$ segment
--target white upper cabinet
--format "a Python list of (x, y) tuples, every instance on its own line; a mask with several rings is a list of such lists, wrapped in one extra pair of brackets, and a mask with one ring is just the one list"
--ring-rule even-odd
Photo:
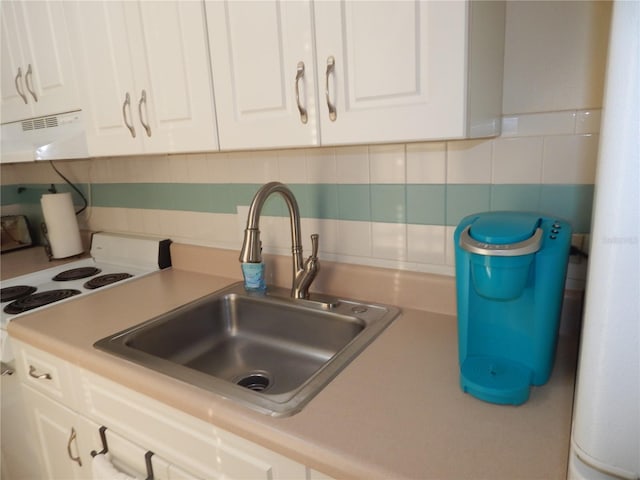
[(305, 1), (282, 1), (272, 0), (247, 2), (211, 0), (206, 2), (206, 10), (221, 149), (258, 148), (268, 146), (288, 147), (320, 144), (316, 104), (315, 61), (313, 48), (312, 3)]
[[(221, 149), (392, 142), (490, 136), (500, 134), (504, 33), (504, 2), (380, 1), (219, 2), (212, 0), (206, 3)], [(304, 64), (304, 73), (296, 82), (296, 68), (300, 62)], [(307, 111), (307, 124), (301, 121), (301, 108)]]
[(76, 85), (64, 14), (61, 2), (25, 1), (2, 1), (0, 5), (1, 35), (0, 69), (1, 73), (1, 122), (5, 123), (35, 117), (75, 110), (79, 108), (76, 92)]
[(77, 62), (81, 96), (86, 110), (88, 143), (91, 155), (118, 155), (142, 153), (163, 153), (214, 150), (218, 149), (214, 104), (211, 86), (203, 4), (199, 2), (163, 1), (106, 1), (66, 3), (74, 56)]
[[(314, 3), (318, 68), (323, 96), (320, 102), (321, 136), (323, 144), (407, 141), (494, 135), (499, 133), (499, 119), (501, 112), (502, 54), (504, 24), (504, 6), (496, 2), (461, 2), (425, 1), (379, 2), (334, 1)], [(495, 36), (494, 46), (497, 62), (483, 65), (494, 73), (494, 83), (486, 85), (487, 91), (496, 101), (492, 108), (491, 128), (481, 133), (473, 129), (475, 112), (470, 109), (470, 93), (473, 86), (468, 83), (470, 71), (470, 47), (478, 34)], [(474, 24), (470, 21), (470, 9), (493, 9), (493, 18), (483, 18), (489, 22)], [(487, 53), (480, 49), (479, 55)]]

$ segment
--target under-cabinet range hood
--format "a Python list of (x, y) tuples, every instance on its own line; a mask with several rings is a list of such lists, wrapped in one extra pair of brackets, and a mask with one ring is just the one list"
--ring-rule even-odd
[(1, 125), (0, 150), (2, 163), (22, 162), (31, 161), (88, 158), (88, 150), (83, 116), (83, 112), (79, 110), (69, 112), (5, 123)]

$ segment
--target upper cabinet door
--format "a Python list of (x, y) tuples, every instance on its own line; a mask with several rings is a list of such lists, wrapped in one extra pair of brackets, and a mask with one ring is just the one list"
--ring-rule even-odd
[(222, 149), (231, 149), (319, 145), (316, 101), (317, 95), (311, 3), (307, 1), (272, 0), (244, 2), (211, 0), (206, 2), (206, 9), (220, 143)]
[(2, 113), (2, 123), (33, 117), (70, 111), (79, 109), (74, 72), (62, 2), (7, 1), (1, 3), (2, 33), (1, 87)]
[(127, 28), (131, 39), (140, 48), (135, 51), (139, 55), (134, 59), (135, 95), (135, 109), (141, 132), (145, 140), (145, 153), (179, 152), (217, 150), (218, 146), (215, 111), (211, 81), (203, 3), (194, 1), (153, 1), (143, 0), (138, 2), (125, 2), (127, 7)]
[(136, 121), (136, 87), (134, 83), (133, 72), (135, 53), (131, 50), (135, 47), (126, 28), (125, 2), (90, 2), (78, 1), (65, 3), (73, 51), (78, 71), (79, 89), (84, 105), (87, 138), (90, 154), (94, 156), (105, 155), (120, 155), (142, 153), (143, 149), (140, 125)]
[(466, 74), (467, 2), (384, 1), (380, 2), (332, 1), (328, 2), (315, 2), (315, 18), (319, 82), (322, 86), (322, 97), (319, 102), (322, 144), (330, 144), (422, 140), (460, 137), (464, 135)]
[(89, 2), (80, 1), (72, 3), (65, 3), (73, 39), (73, 51), (79, 65), (80, 90), (84, 100), (86, 111), (90, 155), (120, 155), (142, 153), (163, 153), (216, 150), (218, 146), (209, 61), (207, 53), (203, 5), (198, 2), (164, 1), (109, 1)]

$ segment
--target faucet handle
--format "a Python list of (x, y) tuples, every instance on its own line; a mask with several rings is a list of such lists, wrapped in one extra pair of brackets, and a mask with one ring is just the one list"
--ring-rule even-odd
[(312, 252), (310, 258), (317, 259), (318, 254), (319, 236), (317, 233), (315, 233), (311, 235)]

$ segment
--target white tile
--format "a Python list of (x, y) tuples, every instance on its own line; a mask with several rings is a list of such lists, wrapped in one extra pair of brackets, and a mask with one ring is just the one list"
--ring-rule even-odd
[(418, 184), (442, 184), (446, 183), (446, 142), (430, 142), (428, 143), (407, 144), (406, 149), (407, 175), (406, 182), (409, 184), (413, 183)]
[(208, 170), (209, 170), (208, 176), (212, 179), (212, 183), (230, 183), (232, 180), (232, 173), (228, 167), (230, 162), (228, 153), (217, 153), (208, 153), (206, 154)]
[(277, 151), (276, 153), (278, 161), (278, 176), (280, 181), (286, 184), (303, 184), (307, 182), (307, 167), (305, 157), (305, 150), (293, 149), (291, 150), (285, 150)]
[(23, 182), (20, 176), (19, 166), (14, 164), (4, 164), (0, 166), (0, 185), (9, 185)]
[(336, 156), (334, 148), (317, 148), (305, 150), (305, 156), (307, 167), (307, 183), (313, 184), (316, 183), (336, 183)]
[(340, 147), (335, 149), (336, 157), (336, 183), (343, 184), (364, 184), (369, 183), (369, 167), (368, 146), (358, 146)]
[(440, 265), (445, 263), (445, 232), (446, 230), (444, 226), (428, 225), (410, 225), (407, 225), (407, 260), (413, 262), (436, 264)]
[(601, 109), (594, 109), (592, 110), (581, 110), (577, 112), (576, 127), (575, 133), (577, 134), (600, 133), (601, 115)]
[(247, 151), (245, 152), (233, 152), (228, 154), (228, 159), (226, 163), (226, 169), (230, 178), (230, 183), (252, 183), (261, 184), (276, 180), (279, 175), (279, 167), (277, 154), (271, 151)]
[(454, 226), (446, 226), (445, 229), (445, 263), (448, 265), (455, 266), (455, 250), (454, 243), (453, 239), (456, 227)]
[(173, 181), (169, 174), (169, 164), (168, 155), (144, 156), (131, 157), (128, 159), (129, 163), (129, 170), (131, 177), (131, 182), (149, 183), (160, 182), (169, 182)]
[(372, 256), (377, 258), (402, 261), (407, 259), (407, 225), (403, 223), (384, 223), (374, 222), (371, 224), (372, 238)]
[(185, 155), (181, 154), (177, 154), (173, 155), (168, 155), (168, 161), (169, 173), (172, 183), (189, 183), (189, 172), (187, 167), (186, 169), (186, 160)]
[(135, 208), (127, 208), (122, 210), (124, 210), (124, 214), (126, 218), (126, 231), (135, 234), (144, 234), (144, 229), (143, 222), (144, 210)]
[(370, 183), (384, 184), (405, 183), (406, 179), (406, 170), (405, 149), (404, 145), (377, 145), (369, 147), (370, 175)]
[(311, 253), (311, 234), (317, 233), (319, 236), (319, 255), (322, 259), (322, 253), (336, 253), (338, 250), (337, 221), (311, 218), (302, 218), (301, 223), (302, 239), (303, 249), (305, 260)]
[(246, 228), (249, 209), (249, 205), (236, 205), (236, 227), (233, 229), (236, 233), (236, 238), (242, 243), (244, 239), (244, 232)]
[(205, 226), (205, 230), (200, 230), (203, 239), (214, 243), (235, 245), (238, 251), (241, 249), (243, 238), (242, 234), (237, 229), (237, 216), (234, 214), (224, 214), (202, 213), (199, 222)]
[(492, 184), (523, 184), (540, 183), (542, 175), (542, 165), (543, 147), (544, 141), (543, 137), (519, 137), (515, 138), (499, 138), (494, 141), (493, 155)]
[(189, 183), (213, 183), (214, 181), (211, 177), (211, 171), (209, 167), (209, 161), (206, 154), (191, 154), (186, 156), (185, 168), (188, 170)]
[(127, 222), (126, 209), (122, 208), (92, 207), (92, 211), (88, 223), (92, 230), (101, 230), (115, 232), (126, 232), (128, 227)]
[(571, 134), (575, 131), (576, 115), (576, 111), (561, 111), (559, 112), (554, 112), (527, 114), (510, 115), (503, 117), (503, 126), (502, 137), (523, 136), (558, 135)]
[(260, 216), (260, 236), (265, 253), (274, 253), (287, 255), (291, 255), (291, 231), (289, 217)]
[(542, 183), (547, 184), (591, 184), (595, 182), (595, 174), (597, 158), (599, 135), (567, 135), (569, 136), (546, 137), (544, 143), (543, 166), (543, 172)]
[(337, 254), (344, 255), (350, 255), (364, 257), (371, 257), (372, 248), (371, 239), (371, 222), (346, 221), (340, 221), (336, 223), (339, 242), (337, 248)]
[(502, 137), (517, 135), (518, 129), (519, 115), (509, 115), (502, 117), (502, 122), (501, 135)]
[(491, 177), (492, 140), (473, 140), (469, 141), (452, 141), (447, 143), (447, 183), (454, 184), (463, 184), (467, 183), (476, 184), (481, 184), (490, 183)]
[(109, 178), (109, 172), (110, 172), (108, 159), (104, 158), (92, 158), (89, 172), (90, 180), (91, 182), (100, 183), (107, 183)]
[(151, 235), (160, 235), (163, 228), (162, 226), (163, 220), (161, 213), (159, 210), (144, 209), (141, 218), (142, 225), (141, 226), (141, 230), (144, 234)]

